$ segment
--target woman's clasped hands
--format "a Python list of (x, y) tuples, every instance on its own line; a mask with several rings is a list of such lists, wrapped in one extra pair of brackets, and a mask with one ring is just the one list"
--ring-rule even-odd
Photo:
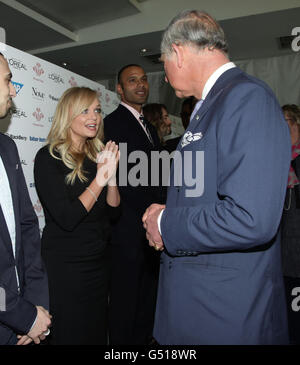
[(99, 186), (106, 186), (104, 185), (116, 186), (116, 173), (120, 157), (119, 149), (115, 142), (109, 140), (105, 146), (103, 150), (97, 155), (97, 169), (96, 181)]

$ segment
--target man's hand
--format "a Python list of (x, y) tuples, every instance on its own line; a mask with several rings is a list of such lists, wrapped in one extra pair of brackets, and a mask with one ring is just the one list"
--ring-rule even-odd
[(46, 337), (44, 333), (48, 331), (48, 328), (51, 324), (51, 319), (52, 317), (46, 309), (41, 306), (36, 306), (37, 310), (37, 317), (35, 323), (33, 327), (27, 334), (27, 336), (31, 338), (36, 344), (39, 344), (42, 339), (43, 341)]
[(21, 336), (23, 335), (18, 335), (17, 337), (19, 340), (16, 345), (26, 345), (30, 344), (33, 340), (29, 336), (25, 335)]
[(162, 251), (164, 249), (164, 245), (160, 234), (158, 228), (157, 220), (160, 213), (165, 207), (165, 205), (153, 204), (147, 208), (142, 218), (144, 228), (146, 229), (146, 236), (149, 242), (150, 246), (155, 248), (158, 252), (158, 250)]

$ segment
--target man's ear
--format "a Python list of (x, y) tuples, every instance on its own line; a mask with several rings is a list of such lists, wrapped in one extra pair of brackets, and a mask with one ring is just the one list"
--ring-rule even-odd
[(177, 45), (174, 43), (173, 42), (172, 46), (174, 53), (174, 54), (176, 58), (176, 63), (178, 68), (182, 68), (184, 60), (184, 50), (182, 46), (183, 45)]
[(118, 83), (116, 89), (117, 93), (121, 96), (120, 97), (123, 95), (123, 91), (122, 87), (120, 83)]

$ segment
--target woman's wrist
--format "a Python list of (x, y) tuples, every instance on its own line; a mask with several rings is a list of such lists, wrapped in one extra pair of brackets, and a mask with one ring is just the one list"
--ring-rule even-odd
[(97, 196), (94, 192), (90, 187), (86, 187), (86, 190), (92, 195), (95, 200), (96, 203), (98, 201)]
[(98, 170), (95, 178), (94, 181), (98, 188), (102, 188), (107, 185), (107, 179), (105, 177), (105, 173), (107, 173), (101, 166)]
[(108, 186), (117, 186), (116, 176), (114, 176), (110, 178), (108, 182)]

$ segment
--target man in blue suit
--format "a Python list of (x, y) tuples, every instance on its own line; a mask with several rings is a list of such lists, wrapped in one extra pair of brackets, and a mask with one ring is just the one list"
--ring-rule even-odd
[[(178, 168), (178, 160), (173, 163), (166, 206), (153, 204), (145, 212), (143, 220), (150, 246), (163, 251), (161, 258), (159, 288), (156, 312), (154, 335), (159, 344), (217, 344), (284, 344), (288, 342), (286, 314), (281, 268), (280, 241), (278, 233), (288, 175), (290, 159), (290, 139), (288, 129), (278, 104), (271, 90), (262, 82), (246, 74), (229, 62), (225, 37), (222, 29), (208, 14), (198, 11), (185, 11), (174, 18), (164, 33), (161, 48), (166, 77), (179, 98), (193, 95), (199, 100), (192, 115), (190, 123), (177, 148), (182, 160), (182, 169)], [(192, 175), (194, 179), (194, 187), (190, 184)]]
[[(37, 345), (49, 332), (48, 328), (52, 322), (48, 310), (48, 287), (47, 276), (42, 263), (40, 251), (40, 241), (38, 221), (33, 209), (29, 196), (16, 146), (10, 138), (0, 133), (0, 184), (1, 188), (0, 195), (0, 345), (26, 345), (34, 341)], [(5, 58), (0, 52), (0, 118), (5, 117), (12, 103), (12, 98), (16, 96), (11, 80), (12, 76)]]

